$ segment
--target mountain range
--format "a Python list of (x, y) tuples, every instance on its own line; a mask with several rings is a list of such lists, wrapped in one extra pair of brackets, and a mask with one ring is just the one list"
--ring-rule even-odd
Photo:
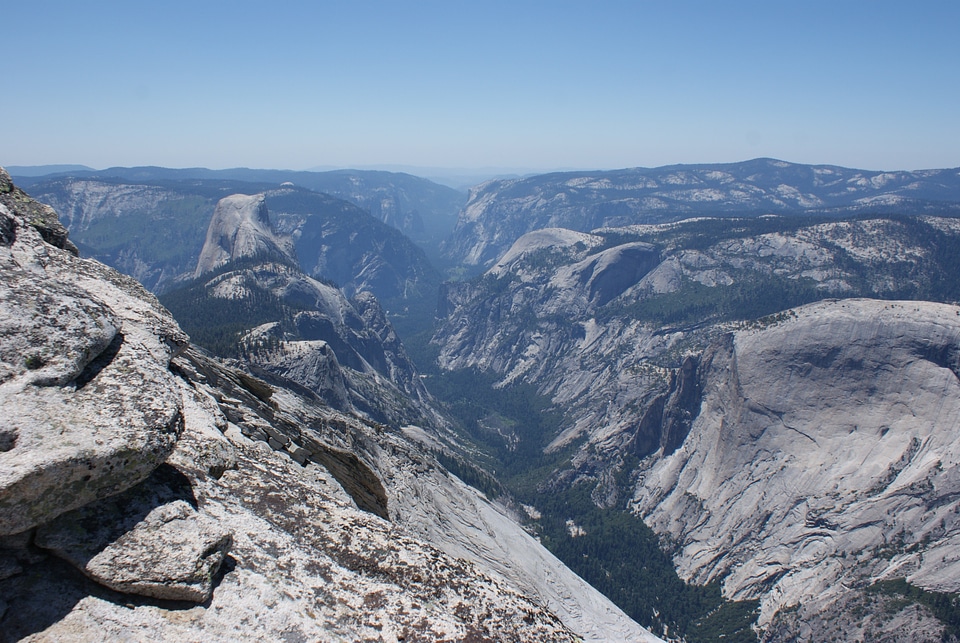
[(58, 211), (73, 240), (89, 255), (133, 276), (155, 293), (163, 292), (193, 278), (209, 222), (219, 199), (230, 194), (264, 194), (276, 227), (292, 239), (305, 272), (335, 282), (349, 293), (371, 290), (397, 317), (431, 318), (440, 277), (420, 248), (395, 228), (381, 222), (349, 202), (298, 186), (199, 179), (158, 180), (140, 182), (126, 179), (61, 177), (36, 181), (29, 190)]
[(286, 183), (337, 197), (353, 203), (383, 222), (402, 231), (411, 238), (420, 242), (438, 241), (447, 235), (455, 222), (457, 212), (464, 202), (464, 193), (410, 174), (370, 170), (335, 170), (320, 172), (237, 168), (221, 170), (198, 168), (173, 169), (158, 167), (115, 167), (102, 170), (80, 169), (75, 166), (55, 166), (52, 171), (40, 173), (30, 168), (23, 174), (11, 173), (23, 187), (39, 194), (43, 189), (37, 190), (33, 184), (38, 180), (46, 181), (56, 177), (117, 180), (134, 184), (165, 182), (214, 181), (278, 185)]
[[(26, 197), (0, 170), (0, 328), (0, 396), (6, 414), (0, 432), (0, 634), (3, 640), (50, 640), (130, 637), (132, 631), (151, 640), (364, 640), (606, 640), (657, 640), (554, 558), (518, 525), (507, 506), (493, 503), (448, 473), (424, 445), (433, 432), (427, 428), (388, 426), (336, 410), (303, 386), (273, 374), (266, 381), (241, 361), (223, 361), (193, 346), (167, 311), (139, 283), (93, 260), (78, 258), (53, 210)], [(260, 199), (249, 199), (253, 209), (233, 221), (256, 220)]]
[(472, 265), (490, 266), (519, 236), (539, 228), (560, 227), (586, 232), (596, 228), (668, 222), (703, 214), (718, 215), (823, 213), (838, 216), (866, 213), (921, 213), (957, 215), (960, 196), (960, 169), (886, 172), (858, 170), (832, 166), (798, 165), (772, 159), (758, 159), (734, 164), (683, 165), (595, 172), (564, 172), (510, 180), (490, 181), (472, 189), (451, 238), (445, 243), (445, 253)]
[[(200, 348), (176, 349), (172, 369), (220, 408), (205, 421), (238, 446), (239, 435), (269, 446), (243, 460), (245, 470), (272, 452), (325, 472), (354, 506), (502, 580), (589, 640), (630, 640), (648, 637), (635, 623), (676, 641), (946, 640), (959, 635), (955, 577), (960, 458), (954, 431), (960, 375), (960, 171), (878, 172), (759, 159), (738, 164), (563, 173), (488, 182), (472, 189), (449, 238), (412, 241), (356, 205), (268, 175), (263, 182), (183, 175), (199, 170), (120, 169), (114, 177), (25, 177), (30, 192), (55, 206), (78, 246), (145, 280)], [(574, 572), (612, 599), (623, 612), (591, 593), (571, 604)], [(66, 230), (45, 223), (34, 229), (67, 249)], [(377, 183), (356, 181), (355, 203), (377, 198)], [(221, 499), (231, 494), (194, 475), (193, 486)], [(442, 256), (446, 282), (429, 262)], [(278, 506), (269, 520), (284, 521), (285, 510)], [(475, 635), (459, 628), (456, 641)]]

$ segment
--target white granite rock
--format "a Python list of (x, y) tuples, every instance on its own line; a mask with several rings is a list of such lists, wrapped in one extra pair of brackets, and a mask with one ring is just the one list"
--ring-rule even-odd
[[(63, 515), (38, 529), (35, 539), (36, 546), (51, 550), (75, 566), (97, 583), (119, 592), (143, 595), (158, 599), (203, 603), (211, 598), (214, 580), (232, 541), (232, 536), (213, 519), (198, 511), (182, 498), (152, 506), (141, 501), (143, 493), (136, 489), (119, 496), (95, 503)], [(143, 485), (152, 485), (150, 478)]]
[(252, 195), (235, 194), (221, 199), (216, 206), (198, 262), (194, 276), (199, 277), (233, 260), (257, 257), (265, 259), (293, 259), (292, 243), (288, 239), (277, 236), (272, 232), (264, 194)]
[(169, 368), (170, 358), (186, 344), (186, 337), (156, 300), (118, 274), (107, 279), (101, 265), (77, 259), (72, 253), (48, 244), (31, 222), (35, 209), (21, 192), (11, 208), (0, 202), (0, 215), (8, 232), (0, 246), (0, 416), (0, 535), (19, 533), (99, 498), (116, 494), (146, 478), (172, 451), (182, 427), (181, 406)]
[(682, 447), (652, 464), (638, 482), (633, 506), (654, 529), (679, 545), (675, 558), (682, 576), (699, 583), (722, 578), (727, 597), (762, 599), (761, 626), (779, 609), (800, 604), (823, 607), (853, 587), (875, 578), (902, 577), (932, 590), (960, 591), (954, 558), (960, 531), (960, 443), (956, 431), (960, 408), (960, 307), (932, 303), (841, 300), (808, 305), (785, 314), (770, 327), (740, 331), (707, 353), (701, 375), (704, 393), (700, 413)]

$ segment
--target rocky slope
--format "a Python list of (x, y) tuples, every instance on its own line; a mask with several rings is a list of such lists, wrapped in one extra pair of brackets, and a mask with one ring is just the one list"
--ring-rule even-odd
[(955, 169), (902, 172), (876, 172), (829, 166), (797, 165), (771, 159), (758, 159), (741, 163), (709, 165), (687, 165), (594, 172), (570, 172), (489, 182), (473, 189), (444, 250), (452, 260), (487, 268), (525, 233), (553, 226), (587, 232), (599, 227), (662, 223), (696, 215), (829, 213), (837, 215), (872, 212), (957, 213), (960, 200), (960, 173)]
[(277, 377), (265, 382), (236, 363), (226, 364), (193, 349), (168, 313), (137, 283), (93, 261), (78, 259), (65, 249), (65, 232), (46, 209), (34, 207), (0, 170), (0, 266), (6, 306), (0, 307), (3, 409), (0, 502), (0, 640), (118, 640), (132, 637), (156, 640), (578, 640), (655, 640), (547, 553), (501, 510), (450, 475), (406, 435), (429, 436), (411, 426), (405, 433), (338, 413), (312, 394)]
[[(540, 489), (552, 492), (586, 488), (597, 506), (631, 508), (662, 536), (683, 577), (697, 583), (721, 580), (726, 597), (761, 600), (760, 623), (775, 641), (817, 631), (846, 604), (865, 604), (864, 588), (879, 578), (903, 577), (929, 590), (956, 592), (949, 552), (956, 549), (952, 512), (959, 510), (955, 488), (957, 442), (949, 426), (956, 417), (960, 308), (927, 302), (846, 299), (783, 310), (834, 295), (904, 296), (957, 300), (956, 261), (960, 228), (955, 219), (922, 217), (836, 221), (779, 219), (707, 220), (582, 232), (553, 228), (523, 235), (480, 279), (447, 286), (442, 323), (435, 336), (441, 367), (450, 370), (478, 369), (497, 376), (497, 386), (534, 385), (563, 417), (548, 436), (530, 436), (502, 421), (500, 434), (485, 436), (492, 446), (511, 450), (524, 440), (538, 440), (555, 463), (540, 473)], [(777, 614), (798, 608), (791, 626), (773, 626)]]
[(681, 574), (700, 582), (723, 578), (725, 592), (734, 597), (762, 597), (760, 625), (765, 627), (779, 609), (800, 605), (801, 619), (811, 620), (828, 605), (878, 579), (901, 577), (922, 588), (958, 593), (956, 553), (960, 544), (960, 443), (954, 430), (960, 409), (960, 307), (924, 302), (887, 302), (853, 299), (818, 303), (796, 309), (766, 328), (740, 330), (719, 340), (704, 355), (696, 376), (702, 393), (699, 412), (682, 444), (671, 452), (664, 447), (641, 472), (631, 504), (653, 528), (674, 543)]

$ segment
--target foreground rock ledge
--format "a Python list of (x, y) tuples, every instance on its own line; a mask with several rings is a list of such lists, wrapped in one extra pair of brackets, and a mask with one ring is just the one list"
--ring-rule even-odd
[[(54, 519), (57, 515), (121, 492), (143, 480), (172, 453), (183, 425), (181, 404), (169, 365), (170, 359), (186, 345), (186, 336), (153, 298), (129, 280), (92, 261), (79, 260), (70, 252), (47, 242), (41, 233), (67, 247), (65, 237), (49, 217), (42, 219), (43, 231), (33, 227), (35, 204), (15, 188), (6, 189), (0, 202), (0, 374), (0, 514), (0, 535), (16, 534)], [(9, 177), (0, 169), (0, 186), (9, 186)]]
[(151, 507), (128, 492), (119, 498), (99, 502), (64, 515), (38, 530), (34, 542), (39, 547), (51, 550), (75, 566), (97, 583), (119, 592), (137, 594), (158, 599), (204, 603), (211, 598), (215, 578), (232, 542), (231, 534), (223, 530), (216, 521), (198, 511), (183, 499)]

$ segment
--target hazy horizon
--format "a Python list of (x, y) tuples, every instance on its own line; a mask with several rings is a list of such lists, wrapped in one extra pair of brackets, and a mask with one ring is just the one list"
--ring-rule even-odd
[(411, 6), (377, 2), (328, 4), (297, 1), (267, 8), (251, 2), (188, 3), (177, 0), (160, 6), (101, 1), (92, 5), (61, 2), (18, 3), (5, 11), (5, 45), (16, 61), (7, 74), (8, 99), (0, 105), (0, 115), (11, 125), (0, 150), (3, 165), (83, 164), (91, 167), (138, 166), (286, 169), (404, 167), (438, 171), (537, 173), (545, 171), (738, 162), (760, 157), (871, 170), (913, 170), (960, 166), (960, 126), (954, 112), (960, 101), (960, 45), (953, 33), (960, 7), (952, 3), (846, 2), (601, 2), (586, 6), (564, 2), (485, 3), (482, 7), (423, 1)]

